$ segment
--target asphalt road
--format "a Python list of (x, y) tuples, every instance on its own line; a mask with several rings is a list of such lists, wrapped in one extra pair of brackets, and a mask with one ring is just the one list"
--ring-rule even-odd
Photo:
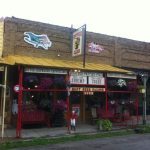
[(137, 134), (135, 135), (123, 136), (119, 137), (107, 138), (99, 139), (87, 140), (75, 142), (70, 142), (62, 144), (50, 145), (41, 146), (37, 146), (25, 148), (12, 149), (15, 150), (150, 150), (150, 134), (141, 135), (137, 135)]

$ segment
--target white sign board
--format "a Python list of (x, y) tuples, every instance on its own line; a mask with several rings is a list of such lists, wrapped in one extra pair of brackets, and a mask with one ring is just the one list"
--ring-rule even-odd
[(132, 79), (136, 79), (137, 77), (137, 76), (133, 74), (133, 75), (128, 74), (114, 73), (107, 73), (107, 77), (120, 78)]
[(67, 70), (51, 69), (47, 68), (34, 68), (26, 67), (24, 70), (24, 72), (33, 73), (37, 73), (50, 74), (67, 74)]
[(105, 82), (104, 78), (96, 77), (88, 77), (88, 84), (95, 85), (105, 85)]
[(83, 26), (81, 27), (74, 32), (73, 34), (73, 38), (72, 45), (73, 43), (72, 48), (72, 56), (75, 57), (73, 56), (78, 56), (82, 54), (83, 53), (84, 43), (84, 37), (85, 39), (84, 34), (85, 30), (85, 26)]
[(103, 77), (103, 73), (93, 72), (71, 72), (70, 75), (75, 76), (85, 76), (98, 77)]
[(85, 76), (70, 76), (70, 84), (87, 84), (87, 77)]

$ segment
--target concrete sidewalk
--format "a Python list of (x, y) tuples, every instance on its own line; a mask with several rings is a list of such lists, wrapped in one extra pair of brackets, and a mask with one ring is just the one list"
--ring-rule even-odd
[[(54, 137), (68, 135), (70, 134), (67, 127), (59, 127), (55, 128), (38, 128), (26, 129), (22, 129), (21, 134), (21, 138), (31, 138), (48, 137)], [(76, 128), (76, 133), (92, 133), (97, 132), (97, 130), (96, 126), (88, 125), (81, 125)], [(6, 138), (15, 138), (16, 136), (16, 130), (14, 129), (5, 129), (4, 136)], [(1, 136), (1, 132), (0, 130), (0, 134)]]
[[(21, 138), (27, 139), (30, 138), (49, 137), (55, 137), (68, 135), (70, 134), (67, 127), (56, 127), (51, 128), (43, 127), (44, 128), (39, 127), (41, 128), (37, 128), (23, 129), (21, 131)], [(76, 133), (96, 133), (97, 131), (97, 126), (95, 125), (82, 124), (78, 125), (76, 129)], [(5, 129), (4, 136), (6, 138), (15, 138), (16, 136), (16, 129), (14, 128), (10, 129)], [(117, 130), (129, 128), (126, 126), (119, 126), (113, 125), (113, 130)], [(139, 124), (143, 123), (140, 120)], [(0, 138), (1, 136), (1, 130), (0, 132)]]

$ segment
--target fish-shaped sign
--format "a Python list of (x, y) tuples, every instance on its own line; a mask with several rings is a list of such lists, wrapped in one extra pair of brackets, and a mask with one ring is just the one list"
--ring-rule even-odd
[(52, 46), (52, 42), (49, 40), (48, 36), (44, 34), (40, 35), (35, 34), (31, 32), (24, 32), (24, 37), (25, 35), (24, 40), (24, 41), (32, 45), (37, 48), (41, 47), (45, 49), (45, 50), (49, 50), (47, 49)]

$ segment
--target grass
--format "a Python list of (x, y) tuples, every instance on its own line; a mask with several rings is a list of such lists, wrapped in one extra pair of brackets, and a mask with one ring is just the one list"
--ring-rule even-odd
[(26, 141), (28, 140), (15, 141), (5, 142), (0, 144), (0, 150), (6, 150), (14, 148), (25, 147), (39, 145), (55, 144), (69, 142), (74, 141), (78, 141), (91, 139), (102, 138), (110, 137), (119, 136), (129, 135), (134, 133), (134, 131), (130, 130), (124, 130), (126, 131), (121, 131), (111, 132), (111, 131), (103, 133), (91, 134), (74, 134), (73, 136), (69, 136), (53, 138), (34, 138), (30, 140)]
[(146, 133), (150, 133), (150, 125), (143, 125), (141, 126), (137, 126), (139, 127), (135, 128), (135, 132), (141, 134)]

